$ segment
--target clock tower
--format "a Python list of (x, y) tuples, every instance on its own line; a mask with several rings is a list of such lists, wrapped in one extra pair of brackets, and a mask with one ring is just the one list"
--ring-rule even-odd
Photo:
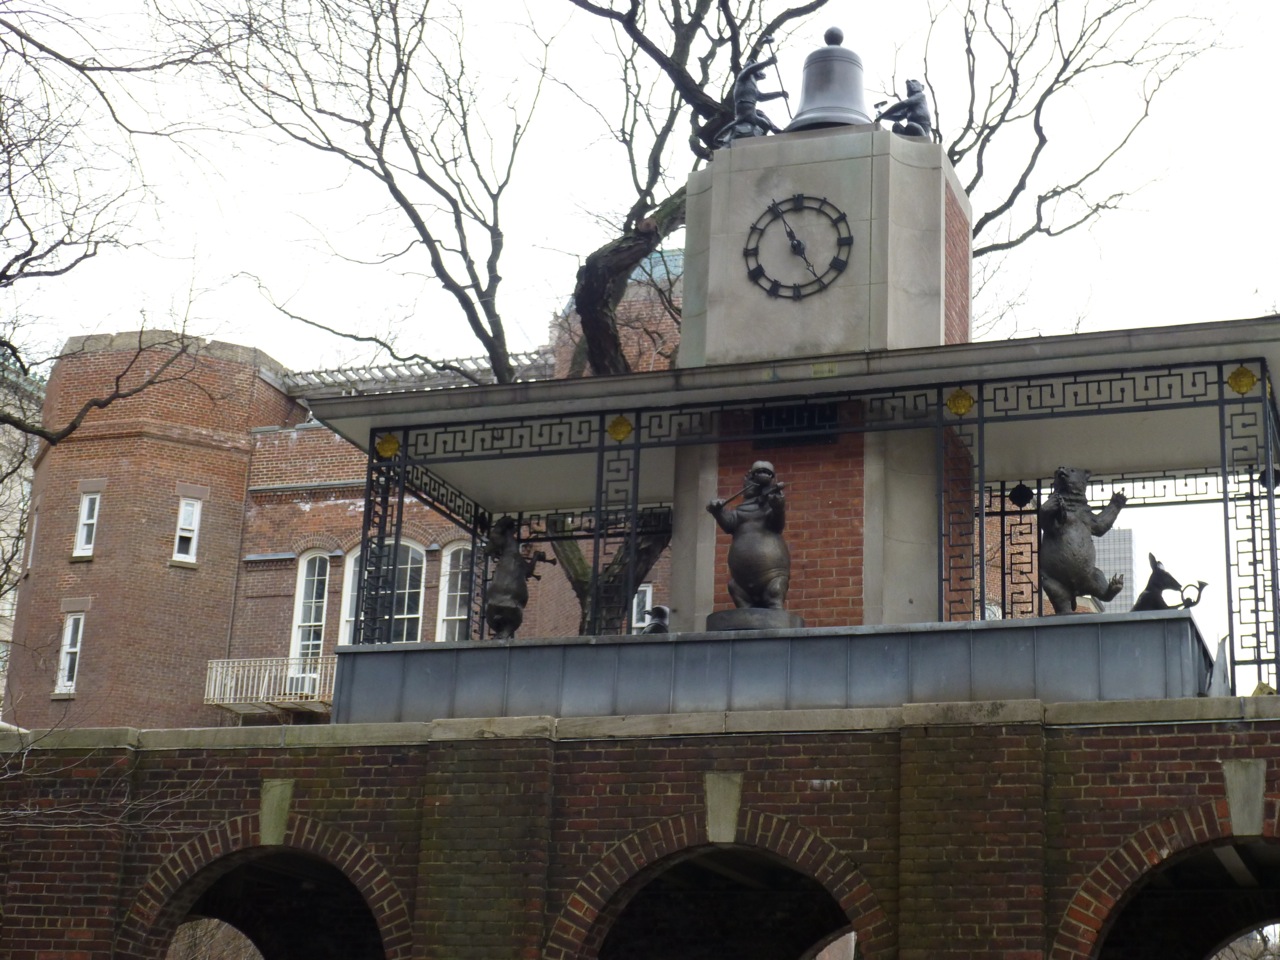
[[(691, 368), (744, 364), (743, 378), (769, 377), (758, 365), (776, 361), (811, 361), (812, 377), (819, 381), (849, 369), (848, 360), (888, 351), (966, 342), (969, 338), (970, 205), (942, 148), (930, 137), (908, 136), (879, 128), (862, 105), (862, 62), (828, 30), (828, 45), (807, 57), (800, 109), (785, 133), (735, 139), (689, 179), (680, 367)], [(769, 442), (681, 448), (677, 455), (673, 562), (683, 573), (672, 587), (673, 624), (677, 630), (703, 629), (705, 615), (728, 605), (724, 587), (727, 541), (706, 515), (707, 502), (739, 487), (753, 460), (772, 460), (787, 488), (787, 533), (792, 555), (790, 610), (800, 608), (807, 626), (904, 623), (936, 620), (938, 603), (939, 497), (937, 438), (931, 430), (885, 433), (837, 432), (822, 443)], [(856, 402), (831, 413), (849, 423), (857, 420)], [(824, 387), (816, 382), (804, 392), (819, 396)]]
[[(867, 122), (830, 125), (831, 110), (806, 109), (814, 96), (810, 77), (817, 72), (827, 88), (844, 63), (856, 75), (856, 99), (861, 102), (861, 65), (853, 52), (831, 43), (806, 61), (805, 96), (796, 120), (783, 134), (737, 139), (689, 179), (685, 252), (685, 296), (679, 364), (688, 367), (940, 345), (969, 339), (969, 202), (941, 146), (926, 138), (901, 136)], [(858, 106), (846, 112), (852, 119), (868, 119)], [(806, 126), (815, 115), (820, 126)]]

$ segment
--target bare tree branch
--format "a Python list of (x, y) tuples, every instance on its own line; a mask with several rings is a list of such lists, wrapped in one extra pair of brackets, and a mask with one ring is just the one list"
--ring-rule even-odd
[[(501, 202), (512, 182), (518, 154), (536, 110), (546, 70), (547, 43), (540, 42), (542, 59), (527, 84), (487, 107), (467, 63), (464, 17), (459, 7), (428, 15), (429, 0), (407, 3), (384, 0), (308, 0), (282, 5), (266, 0), (192, 0), (164, 5), (164, 20), (194, 48), (212, 51), (220, 78), (262, 126), (376, 181), (389, 199), (412, 243), (486, 352), (498, 383), (514, 379), (504, 322), (498, 304), (505, 239), (500, 214)], [(335, 332), (342, 324), (312, 323)]]

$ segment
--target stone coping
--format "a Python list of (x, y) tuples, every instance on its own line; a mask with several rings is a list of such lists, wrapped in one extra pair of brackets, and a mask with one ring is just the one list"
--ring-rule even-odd
[(676, 640), (682, 643), (721, 642), (726, 640), (868, 636), (928, 635), (1036, 629), (1041, 630), (1065, 629), (1096, 624), (1113, 624), (1138, 620), (1165, 620), (1188, 621), (1191, 629), (1204, 645), (1204, 640), (1190, 610), (1174, 608), (1168, 610), (1116, 613), (1085, 614), (993, 620), (970, 620), (947, 622), (924, 621), (915, 623), (731, 630), (711, 630), (646, 634), (593, 635), (550, 638), (522, 638), (474, 640), (450, 643), (431, 641), (415, 643), (339, 645), (336, 651), (344, 656), (376, 655), (394, 652), (491, 649), (504, 647), (597, 646), (644, 644), (668, 644)]
[(1235, 697), (1045, 704), (1037, 700), (920, 704), (891, 708), (695, 713), (660, 715), (573, 718), (527, 717), (439, 720), (428, 723), (388, 723), (141, 730), (127, 727), (0, 732), (0, 751), (36, 750), (132, 750), (145, 751), (325, 748), (368, 746), (407, 746), (437, 742), (530, 738), (557, 741), (778, 733), (877, 733), (913, 727), (1006, 724), (1038, 724), (1046, 727), (1079, 728), (1126, 725), (1269, 721), (1280, 720), (1280, 697)]

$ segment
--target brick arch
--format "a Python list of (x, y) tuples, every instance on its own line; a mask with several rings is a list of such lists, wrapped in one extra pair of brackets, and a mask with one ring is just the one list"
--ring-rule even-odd
[[(176, 928), (203, 890), (185, 889), (198, 872), (220, 861), (233, 867), (250, 861), (267, 849), (260, 845), (259, 816), (249, 815), (229, 820), (189, 840), (171, 854), (151, 874), (129, 908), (116, 941), (115, 955), (135, 957), (161, 957), (164, 947), (154, 932), (157, 928)], [(410, 912), (394, 881), (376, 858), (351, 835), (307, 818), (291, 815), (281, 847), (317, 856), (341, 871), (364, 898), (381, 933), (387, 960), (410, 960), (412, 943)]]
[(322, 550), (330, 552), (337, 550), (342, 550), (342, 542), (338, 537), (331, 534), (321, 533), (311, 533), (306, 535), (297, 537), (290, 543), (290, 549), (300, 556), (306, 552), (314, 550)]
[[(596, 954), (607, 932), (608, 922), (622, 907), (610, 904), (622, 887), (646, 868), (672, 856), (704, 846), (705, 822), (702, 813), (692, 813), (649, 824), (613, 846), (579, 882), (550, 930), (542, 960), (579, 960)], [(735, 843), (773, 853), (821, 883), (850, 919), (859, 940), (873, 955), (882, 950), (891, 952), (897, 936), (870, 886), (854, 862), (830, 842), (780, 817), (756, 811), (745, 811)]]
[[(1218, 799), (1193, 808), (1181, 810), (1134, 833), (1093, 869), (1077, 889), (1067, 906), (1049, 955), (1049, 960), (1088, 960), (1093, 954), (1104, 925), (1124, 896), (1143, 875), (1182, 851), (1233, 835), (1226, 800)], [(1267, 828), (1275, 833), (1276, 801), (1267, 797)]]

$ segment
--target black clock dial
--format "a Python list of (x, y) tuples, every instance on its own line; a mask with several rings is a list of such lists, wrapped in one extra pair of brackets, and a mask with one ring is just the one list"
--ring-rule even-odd
[(800, 194), (780, 200), (774, 200), (750, 227), (743, 253), (749, 279), (770, 296), (798, 300), (827, 289), (848, 265), (853, 245), (853, 239), (847, 215), (825, 198)]

